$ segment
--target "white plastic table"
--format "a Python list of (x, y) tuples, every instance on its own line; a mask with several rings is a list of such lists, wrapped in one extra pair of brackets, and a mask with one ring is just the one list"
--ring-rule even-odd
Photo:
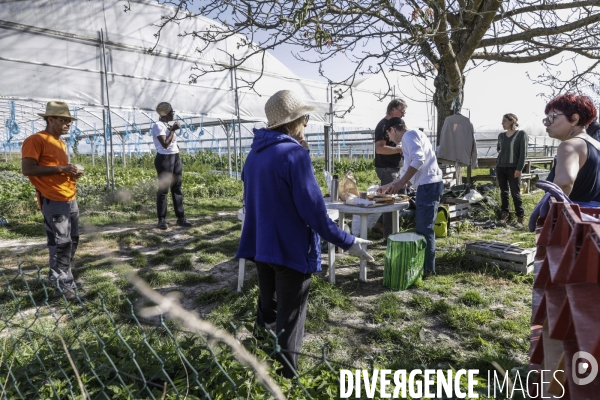
[[(369, 214), (392, 212), (392, 232), (398, 232), (399, 228), (399, 211), (409, 208), (409, 201), (389, 205), (373, 207), (362, 207), (350, 205), (340, 202), (331, 203), (327, 202), (325, 203), (328, 210), (338, 210), (339, 214), (338, 223), (339, 227), (343, 229), (344, 225), (344, 217), (346, 213), (360, 216), (360, 237), (366, 240), (368, 232), (367, 219)], [(330, 243), (328, 244), (329, 268), (329, 281), (335, 285), (335, 246)], [(367, 278), (367, 272), (366, 270), (367, 260), (361, 260), (359, 278), (361, 281), (366, 282)]]

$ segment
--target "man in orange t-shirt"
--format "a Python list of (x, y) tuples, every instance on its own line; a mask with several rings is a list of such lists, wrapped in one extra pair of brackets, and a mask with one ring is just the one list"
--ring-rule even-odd
[(62, 293), (69, 299), (75, 298), (75, 291), (76, 287), (71, 269), (71, 265), (79, 240), (78, 220), (79, 212), (76, 199), (76, 181), (83, 173), (83, 168), (69, 163), (65, 144), (60, 140), (60, 136), (69, 132), (70, 124), (75, 119), (71, 116), (67, 103), (52, 100), (47, 105), (45, 114), (37, 114), (43, 117), (47, 124), (45, 130), (30, 136), (24, 140), (22, 147), (22, 174), (27, 176), (36, 189), (38, 201), (43, 214), (50, 256), (49, 261), (50, 266), (49, 279), (50, 286), (59, 288)]

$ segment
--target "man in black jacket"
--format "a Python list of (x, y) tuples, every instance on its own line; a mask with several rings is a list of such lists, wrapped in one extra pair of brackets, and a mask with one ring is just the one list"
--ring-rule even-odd
[[(386, 116), (380, 121), (375, 129), (375, 161), (376, 173), (380, 180), (382, 185), (390, 183), (398, 177), (400, 167), (399, 166), (402, 156), (402, 147), (391, 141), (385, 132), (384, 128), (388, 120), (394, 117), (402, 118), (405, 114), (407, 106), (406, 102), (401, 99), (394, 99), (388, 104), (387, 109)], [(384, 213), (372, 228), (374, 232), (381, 233), (386, 237), (391, 233), (392, 227), (391, 213)]]

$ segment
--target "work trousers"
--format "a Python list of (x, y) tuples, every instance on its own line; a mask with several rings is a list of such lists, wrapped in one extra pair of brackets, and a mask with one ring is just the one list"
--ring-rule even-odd
[(170, 188), (175, 212), (177, 218), (184, 218), (184, 212), (182, 186), (182, 163), (179, 154), (161, 154), (157, 154), (154, 162), (158, 177), (157, 204), (157, 215), (159, 220), (165, 218), (167, 213), (167, 196)]
[(297, 368), (298, 354), (301, 348), (303, 340), (309, 290), (311, 278), (311, 274), (305, 274), (285, 266), (269, 263), (255, 262), (257, 269), (259, 293), (256, 324), (259, 327), (271, 330), (278, 335), (278, 343), (281, 349), (280, 353), (276, 354), (276, 358), (283, 366), (281, 372), (284, 377), (294, 378), (294, 372)]
[(426, 240), (426, 247), (424, 267), (425, 271), (435, 271), (435, 238), (434, 227), (438, 209), (444, 187), (442, 182), (426, 184), (418, 186), (416, 195), (415, 226), (416, 233), (424, 236)]
[(79, 233), (78, 224), (79, 212), (76, 200), (62, 202), (47, 199), (41, 196), (41, 204), (47, 238), (47, 245), (49, 249), (49, 286), (54, 287), (58, 286), (64, 290), (71, 290), (74, 286), (74, 279), (72, 273), (71, 266), (79, 241)]
[[(382, 168), (376, 167), (376, 173), (381, 182), (382, 186), (391, 182), (398, 178), (399, 168)], [(383, 236), (385, 237), (389, 236), (392, 232), (392, 212), (386, 212), (381, 215), (377, 222), (382, 223), (383, 227)]]
[(496, 174), (501, 195), (501, 210), (504, 211), (509, 212), (509, 188), (512, 195), (516, 216), (524, 216), (524, 209), (522, 201), (520, 189), (521, 185), (521, 177), (515, 178), (514, 175), (516, 168), (512, 167), (496, 167)]

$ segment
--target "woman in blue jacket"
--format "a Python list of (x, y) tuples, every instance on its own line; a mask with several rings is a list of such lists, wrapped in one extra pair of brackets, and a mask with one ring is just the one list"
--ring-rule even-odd
[(244, 192), (245, 220), (236, 257), (252, 260), (256, 264), (259, 288), (259, 295), (256, 325), (274, 331), (279, 336), (278, 342), (282, 351), (276, 358), (284, 366), (280, 372), (284, 377), (293, 378), (297, 367), (297, 356), (302, 344), (311, 274), (321, 270), (320, 249), (320, 237), (360, 258), (374, 261), (365, 249), (370, 242), (354, 237), (340, 229), (328, 216), (322, 193), (316, 181), (308, 151), (302, 145), (304, 141), (304, 128), (314, 107), (308, 105), (292, 91), (282, 90), (273, 95), (264, 105), (269, 127), (254, 130), (254, 139), (242, 173)]

